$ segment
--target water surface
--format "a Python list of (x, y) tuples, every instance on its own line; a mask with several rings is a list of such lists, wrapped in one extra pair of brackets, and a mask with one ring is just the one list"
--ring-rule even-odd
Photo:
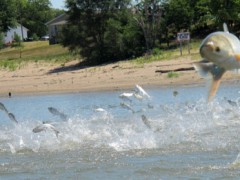
[[(19, 123), (13, 123), (4, 112), (0, 110), (0, 179), (7, 179), (124, 179), (179, 179), (200, 178), (204, 179), (237, 178), (240, 174), (240, 141), (239, 137), (240, 127), (240, 100), (239, 85), (222, 85), (214, 101), (208, 104), (206, 100), (207, 88), (202, 86), (188, 87), (154, 88), (144, 88), (152, 98), (145, 98), (141, 101), (131, 96), (131, 101), (118, 98), (122, 92), (132, 92), (131, 90), (110, 92), (65, 94), (33, 96), (17, 96), (10, 98), (1, 98), (0, 100), (10, 112), (14, 114)], [(37, 133), (32, 132), (33, 128), (40, 125), (44, 121), (51, 121), (60, 133), (58, 137), (50, 130)], [(54, 107), (68, 116), (66, 121), (61, 120), (58, 116), (52, 114), (48, 111), (48, 107)], [(141, 115), (146, 116), (150, 125), (150, 129), (142, 120)], [(133, 110), (122, 107), (122, 103), (129, 105)]]

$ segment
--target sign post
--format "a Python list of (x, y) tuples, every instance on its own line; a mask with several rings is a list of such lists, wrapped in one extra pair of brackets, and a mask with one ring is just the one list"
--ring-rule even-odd
[(183, 41), (187, 41), (188, 45), (188, 52), (190, 55), (190, 43), (189, 45), (190, 41), (190, 33), (188, 32), (181, 32), (177, 34), (177, 41), (179, 42), (180, 46), (180, 55), (182, 55), (182, 43)]

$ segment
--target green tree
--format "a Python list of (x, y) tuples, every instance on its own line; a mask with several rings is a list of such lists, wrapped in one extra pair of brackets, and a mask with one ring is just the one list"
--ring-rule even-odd
[(6, 32), (10, 28), (15, 26), (17, 21), (16, 19), (17, 17), (17, 13), (16, 4), (15, 0), (1, 0), (0, 3), (0, 32)]
[(124, 22), (119, 22), (120, 17), (122, 17), (125, 9), (126, 11), (129, 0), (91, 0), (93, 1), (85, 0), (79, 1), (71, 0), (67, 0), (66, 3), (68, 10), (67, 12), (69, 16), (69, 23), (67, 27), (63, 31), (64, 35), (63, 41), (63, 45), (69, 47), (70, 50), (75, 51), (79, 50), (82, 57), (90, 63), (97, 64), (113, 60), (116, 58), (122, 57), (121, 50), (122, 45), (119, 45), (123, 42), (122, 39), (121, 34), (123, 30), (122, 26), (126, 23)]
[(40, 37), (46, 34), (47, 30), (45, 23), (54, 17), (52, 15), (50, 6), (51, 4), (49, 0), (27, 0), (27, 2), (25, 6), (22, 6), (19, 13), (21, 12), (21, 16), (23, 24), (26, 27), (30, 30), (29, 33), (30, 36), (34, 34), (35, 33)]
[(164, 14), (161, 28), (163, 29), (160, 31), (164, 32), (164, 36), (167, 41), (168, 43), (169, 41), (169, 39), (175, 38), (177, 33), (180, 31), (187, 31), (191, 29), (191, 26), (193, 22), (193, 16), (194, 14), (193, 7), (190, 6), (190, 0), (168, 0), (170, 1), (165, 1), (163, 4), (164, 10)]
[(217, 25), (221, 27), (224, 22), (228, 24), (229, 27), (233, 27), (235, 25), (239, 23), (240, 17), (239, 11), (240, 7), (240, 0), (218, 0), (218, 2), (211, 0), (209, 3), (211, 14), (216, 18), (214, 19), (216, 24)]
[(139, 26), (140, 26), (143, 32), (145, 40), (146, 48), (147, 52), (149, 52), (154, 48), (157, 38), (158, 33), (160, 29), (160, 24), (163, 11), (163, 9), (161, 6), (161, 0), (145, 0), (141, 1), (134, 6), (134, 18)]
[(0, 48), (1, 50), (4, 46), (4, 34), (2, 33), (0, 33)]

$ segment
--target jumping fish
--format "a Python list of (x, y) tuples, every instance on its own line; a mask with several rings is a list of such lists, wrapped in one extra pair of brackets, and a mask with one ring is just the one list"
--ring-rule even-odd
[(231, 70), (235, 70), (240, 68), (240, 42), (238, 38), (234, 35), (228, 31), (227, 25), (224, 23), (223, 27), (224, 31), (222, 32), (215, 32), (208, 35), (202, 42), (200, 46), (200, 54), (203, 59), (203, 60), (197, 63), (193, 63), (195, 68), (201, 76), (205, 76), (209, 74), (211, 74), (212, 78), (211, 86), (209, 91), (208, 100), (209, 101), (214, 97), (217, 91), (220, 84), (222, 78), (226, 71)]
[(7, 113), (8, 113), (8, 111), (4, 105), (4, 104), (0, 102), (0, 109)]
[(135, 112), (131, 107), (129, 104), (125, 103), (120, 103), (121, 107), (125, 109), (129, 110), (133, 113), (135, 113)]
[(18, 122), (15, 117), (14, 114), (9, 112), (6, 108), (3, 103), (0, 102), (0, 109), (4, 111), (8, 116), (10, 119), (11, 120), (16, 123), (18, 123)]
[(32, 130), (34, 133), (38, 133), (42, 131), (50, 130), (54, 131), (54, 132), (57, 138), (58, 136), (58, 135), (60, 132), (51, 124), (47, 122), (43, 122), (42, 124), (36, 127)]
[(137, 84), (135, 85), (136, 89), (136, 90), (138, 94), (148, 98), (150, 98), (150, 96), (142, 87)]
[(145, 115), (142, 115), (141, 117), (144, 124), (150, 129), (152, 129), (152, 128), (149, 121)]
[(56, 108), (52, 107), (48, 107), (49, 112), (53, 114), (53, 115), (57, 115), (58, 116), (63, 120), (65, 120), (63, 121), (67, 120), (67, 115), (66, 115), (63, 113), (57, 110)]
[(18, 124), (18, 122), (15, 117), (13, 113), (8, 113), (8, 117), (14, 122)]

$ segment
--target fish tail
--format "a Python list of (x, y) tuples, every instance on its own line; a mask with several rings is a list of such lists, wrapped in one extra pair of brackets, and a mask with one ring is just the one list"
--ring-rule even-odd
[(209, 89), (208, 101), (212, 101), (211, 100), (215, 95), (217, 91), (221, 81), (221, 79), (223, 75), (226, 71), (225, 69), (218, 66), (214, 64), (199, 63), (195, 63), (194, 66), (194, 67), (199, 74), (204, 77), (205, 77), (210, 74), (212, 76), (212, 80), (210, 90)]
[(220, 79), (213, 79), (211, 85), (209, 92), (208, 98), (208, 102), (210, 102), (215, 95), (217, 91), (221, 81), (221, 77)]

